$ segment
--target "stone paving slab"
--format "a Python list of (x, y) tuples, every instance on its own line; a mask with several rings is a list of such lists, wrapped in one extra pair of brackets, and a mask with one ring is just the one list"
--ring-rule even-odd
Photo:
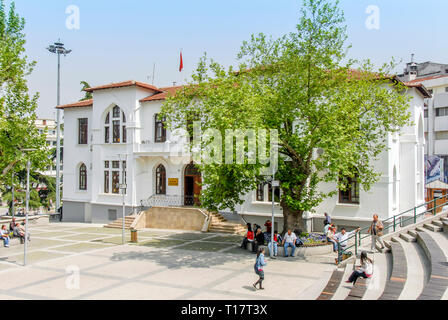
[(188, 250), (203, 251), (213, 252), (225, 249), (229, 247), (229, 244), (225, 243), (206, 242), (200, 241), (202, 242), (196, 242), (190, 243), (175, 247), (174, 249)]
[(91, 250), (100, 249), (107, 247), (108, 246), (103, 244), (89, 243), (79, 243), (77, 244), (73, 244), (65, 246), (54, 248), (52, 250), (64, 252), (77, 252), (75, 253), (83, 252)]

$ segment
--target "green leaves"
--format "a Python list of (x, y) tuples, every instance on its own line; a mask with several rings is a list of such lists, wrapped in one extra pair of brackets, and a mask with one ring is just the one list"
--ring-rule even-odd
[[(24, 169), (26, 164), (25, 154), (20, 149), (38, 149), (45, 146), (45, 135), (39, 133), (35, 125), (37, 103), (38, 95), (29, 96), (26, 77), (33, 69), (35, 62), (29, 62), (25, 54), (25, 36), (23, 32), (25, 21), (16, 13), (14, 2), (6, 13), (4, 1), (0, 0), (0, 116), (0, 177), (5, 181), (4, 175), (8, 174), (13, 168), (16, 172)], [(41, 170), (50, 164), (49, 150), (42, 149), (27, 153), (32, 162), (33, 170)]]
[[(392, 62), (376, 71), (369, 61), (359, 62), (347, 59), (346, 31), (343, 14), (336, 3), (328, 0), (305, 0), (300, 19), (295, 32), (273, 39), (263, 34), (253, 35), (250, 40), (244, 42), (238, 55), (238, 73), (232, 68), (226, 69), (205, 56), (201, 59), (192, 83), (165, 102), (163, 112), (172, 128), (183, 127), (188, 115), (195, 114), (200, 121), (203, 131), (209, 128), (216, 129), (223, 133), (228, 129), (278, 129), (280, 141), (279, 146), (280, 157), (277, 178), (281, 181), (282, 203), (286, 224), (300, 221), (302, 211), (311, 211), (325, 199), (336, 194), (337, 188), (324, 193), (320, 187), (327, 182), (344, 189), (342, 176), (357, 177), (363, 188), (367, 191), (380, 176), (374, 169), (374, 163), (386, 149), (388, 135), (409, 123), (408, 98), (402, 94), (404, 87), (388, 75), (394, 67)], [(215, 164), (199, 165), (204, 177), (202, 201), (203, 205), (213, 210), (229, 208), (233, 210), (237, 204), (241, 204), (243, 195), (254, 190), (257, 184), (266, 178), (260, 176), (260, 165), (244, 164), (245, 165)], [(292, 228), (302, 226), (286, 225)]]

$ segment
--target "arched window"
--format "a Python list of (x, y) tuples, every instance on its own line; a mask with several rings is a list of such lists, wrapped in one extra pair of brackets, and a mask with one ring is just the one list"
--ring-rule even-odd
[(166, 128), (165, 124), (166, 120), (165, 117), (161, 118), (160, 119), (158, 114), (155, 114), (155, 142), (158, 143), (162, 142), (166, 142)]
[(85, 164), (81, 164), (81, 165), (79, 169), (79, 190), (87, 190), (87, 169)]
[(116, 106), (112, 110), (107, 113), (105, 121), (105, 133), (104, 137), (105, 139), (105, 143), (110, 143), (110, 138), (112, 135), (112, 143), (126, 143), (127, 141), (126, 118), (125, 113), (121, 111), (120, 107)]
[(166, 171), (164, 166), (163, 165), (159, 165), (156, 170), (156, 194), (163, 195), (167, 194), (166, 193)]

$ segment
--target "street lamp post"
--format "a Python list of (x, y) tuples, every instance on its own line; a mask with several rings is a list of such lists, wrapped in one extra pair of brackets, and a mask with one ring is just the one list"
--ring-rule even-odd
[[(27, 252), (28, 232), (28, 220), (29, 210), (30, 190), (30, 172), (31, 162), (29, 157), (28, 156), (27, 165), (27, 176), (26, 197), (26, 209), (25, 216), (26, 214), (25, 221), (25, 231), (24, 240), (25, 238), (24, 245), (24, 266), (26, 266), (27, 262)], [(20, 151), (26, 152), (30, 152), (38, 150), (36, 149), (24, 149)]]
[[(60, 109), (57, 109), (56, 115), (57, 137), (56, 171), (56, 211), (58, 211), (60, 206), (60, 151), (61, 147), (60, 142)], [(64, 47), (64, 44), (58, 41), (48, 47), (47, 49), (49, 52), (57, 54), (58, 59), (57, 82), (57, 105), (60, 106), (60, 58), (61, 54), (66, 55), (72, 52), (72, 50), (69, 50)]]
[(127, 188), (125, 176), (127, 164), (127, 154), (124, 155), (124, 161), (121, 160), (122, 156), (123, 155), (119, 154), (119, 157), (122, 168), (122, 176), (120, 188), (122, 191), (122, 242), (123, 246), (126, 243), (125, 238), (125, 204), (126, 188)]
[(14, 219), (15, 214), (14, 199), (14, 195), (15, 197), (14, 192), (15, 192), (14, 183), (14, 171), (12, 171), (11, 188), (12, 194), (11, 211), (11, 215)]

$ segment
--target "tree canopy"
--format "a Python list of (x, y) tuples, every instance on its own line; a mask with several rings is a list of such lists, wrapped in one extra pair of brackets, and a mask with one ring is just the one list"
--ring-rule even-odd
[[(14, 1), (8, 11), (5, 7), (4, 1), (0, 0), (0, 128), (0, 176), (2, 183), (10, 185), (11, 181), (10, 171), (19, 172), (25, 168), (28, 156), (31, 160), (33, 170), (42, 170), (51, 163), (49, 151), (45, 147), (45, 134), (41, 134), (35, 125), (38, 94), (30, 96), (28, 90), (26, 77), (32, 72), (35, 62), (30, 62), (25, 54), (25, 38), (24, 31), (25, 20), (16, 13)], [(37, 149), (39, 150), (25, 153), (22, 149)]]
[[(171, 129), (191, 126), (191, 119), (198, 121), (203, 132), (208, 129), (218, 130), (224, 136), (226, 130), (277, 129), (279, 137), (278, 151), (280, 155), (276, 177), (279, 181), (282, 194), (280, 202), (284, 217), (284, 228), (302, 228), (302, 215), (304, 211), (312, 211), (326, 198), (334, 196), (338, 188), (345, 190), (348, 186), (348, 178), (356, 177), (362, 187), (367, 191), (378, 179), (379, 173), (375, 171), (374, 163), (386, 149), (388, 133), (393, 133), (410, 123), (409, 100), (403, 93), (406, 89), (404, 85), (389, 75), (394, 66), (392, 62), (376, 69), (369, 61), (357, 61), (348, 59), (347, 33), (343, 13), (339, 7), (339, 3), (327, 0), (304, 0), (296, 30), (276, 39), (262, 34), (254, 35), (242, 44), (237, 66), (226, 68), (205, 55), (200, 61), (190, 83), (166, 100), (162, 110)], [(244, 201), (243, 195), (256, 189), (257, 185), (267, 180), (261, 175), (262, 163), (226, 164), (222, 161), (218, 163), (198, 163), (203, 175), (202, 205), (211, 210), (233, 209)], [(338, 186), (327, 193), (318, 187), (326, 183), (332, 183)], [(210, 140), (202, 139), (199, 148), (206, 151)]]

